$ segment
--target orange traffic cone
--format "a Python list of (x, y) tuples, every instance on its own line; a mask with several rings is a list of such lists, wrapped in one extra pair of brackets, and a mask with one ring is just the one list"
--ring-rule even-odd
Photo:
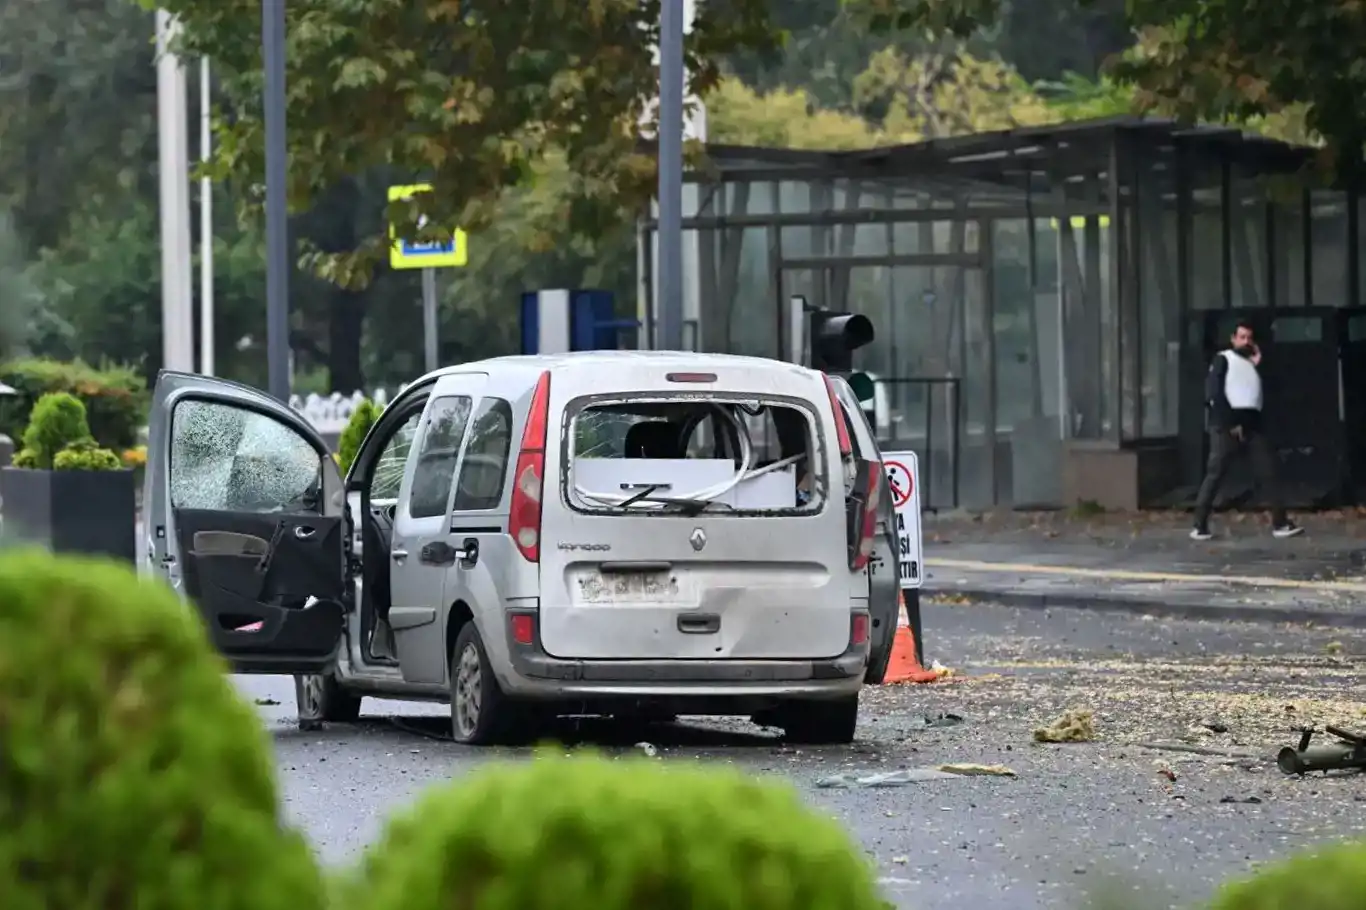
[(909, 622), (904, 601), (904, 595), (899, 595), (900, 604), (898, 622), (890, 660), (883, 684), (914, 683), (924, 683), (933, 682), (942, 678), (942, 674), (924, 668), (918, 659), (915, 637)]

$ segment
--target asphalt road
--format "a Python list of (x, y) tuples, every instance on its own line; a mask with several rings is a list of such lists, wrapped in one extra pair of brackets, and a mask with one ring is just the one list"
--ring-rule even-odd
[[(821, 809), (841, 819), (875, 860), (889, 897), (902, 907), (965, 906), (979, 910), (1076, 907), (1123, 890), (1133, 908), (1184, 906), (1207, 897), (1218, 881), (1313, 842), (1366, 834), (1366, 776), (1286, 778), (1274, 768), (1274, 750), (1295, 740), (1294, 727), (1308, 723), (1366, 727), (1366, 702), (1359, 669), (1366, 660), (1366, 634), (1299, 628), (1155, 620), (1111, 614), (945, 605), (926, 608), (928, 652), (964, 676), (935, 685), (868, 689), (859, 743), (845, 748), (793, 748), (748, 723), (700, 720), (667, 727), (624, 727), (605, 722), (564, 726), (559, 735), (625, 754), (643, 739), (657, 746), (661, 760), (692, 756), (787, 778)], [(469, 749), (443, 741), (445, 706), (368, 701), (362, 723), (305, 735), (294, 728), (292, 683), (257, 677), (241, 682), (273, 729), (289, 813), (329, 863), (349, 862), (375, 837), (386, 815), (431, 783), (458, 777), (483, 763), (523, 752)], [(838, 773), (871, 774), (950, 762), (1006, 764), (1017, 777), (965, 777), (874, 789), (817, 789), (817, 780)], [(1062, 745), (1035, 745), (1031, 733), (1070, 707), (1094, 711), (1095, 740)], [(1145, 748), (1153, 740), (1221, 753), (1210, 755)], [(926, 724), (944, 712), (964, 719), (946, 728)]]

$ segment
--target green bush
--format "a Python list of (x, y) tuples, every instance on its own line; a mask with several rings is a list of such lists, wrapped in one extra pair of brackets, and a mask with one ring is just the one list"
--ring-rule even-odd
[(68, 393), (50, 393), (40, 398), (32, 410), (30, 422), (23, 434), (23, 449), (26, 454), (25, 462), (32, 461), (32, 468), (53, 469), (56, 455), (69, 447), (84, 443), (91, 438), (85, 407), (79, 399)]
[(325, 904), (321, 874), (303, 839), (281, 825), (269, 741), (253, 709), (238, 696), (196, 617), (172, 591), (111, 563), (19, 551), (0, 552), (0, 754), (0, 892), (5, 910), (105, 910), (134, 907), (146, 910), (320, 910)]
[(1317, 910), (1359, 910), (1366, 905), (1366, 844), (1350, 843), (1302, 854), (1271, 866), (1251, 877), (1225, 885), (1211, 904), (1211, 910), (1294, 910), (1299, 907)]
[(58, 452), (53, 460), (53, 469), (59, 471), (112, 471), (123, 470), (125, 466), (117, 454), (110, 450), (98, 447), (92, 440), (70, 446)]
[(365, 436), (378, 418), (380, 410), (371, 399), (366, 398), (361, 401), (353, 411), (339, 438), (337, 459), (340, 469), (344, 475), (348, 472), (358, 453)]
[(139, 431), (145, 422), (148, 398), (144, 381), (135, 370), (119, 367), (98, 369), (82, 363), (45, 360), (20, 360), (0, 364), (0, 381), (15, 388), (18, 395), (0, 397), (0, 433), (17, 439), (29, 422), (32, 409), (43, 395), (54, 392), (69, 392), (85, 403), (92, 435), (102, 446), (119, 451), (136, 445)]
[(549, 757), (485, 769), (457, 784), (436, 789), (390, 823), (343, 894), (350, 910), (437, 910), (458, 906), (494, 910), (603, 910), (761, 908), (765, 910), (884, 910), (870, 865), (839, 824), (804, 806), (794, 789), (735, 771), (637, 760)]

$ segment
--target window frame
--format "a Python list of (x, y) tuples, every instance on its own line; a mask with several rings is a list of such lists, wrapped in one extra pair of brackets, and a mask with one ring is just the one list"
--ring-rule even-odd
[[(166, 507), (173, 512), (183, 509), (248, 514), (325, 514), (326, 459), (331, 457), (330, 452), (320, 451), (316, 442), (290, 422), (271, 412), (252, 403), (226, 399), (211, 395), (191, 393), (175, 398), (170, 410), (166, 438), (167, 447), (165, 475)], [(282, 503), (274, 510), (234, 508), (227, 504), (212, 506), (184, 505), (176, 501), (176, 461), (177, 425), (182, 418), (179, 412), (187, 404), (220, 408), (229, 411), (245, 412), (247, 416), (266, 420), (282, 428), (306, 445), (317, 460), (316, 485), (317, 501), (307, 507), (301, 505), (292, 511), (287, 511), (288, 503)]]
[[(409, 519), (424, 520), (441, 517), (449, 513), (455, 489), (455, 481), (471, 426), (471, 419), (480, 396), (463, 393), (431, 396), (423, 410), (420, 429), (409, 455), (410, 465), (405, 469), (406, 497), (400, 489), (400, 506)], [(455, 449), (455, 460), (449, 473), (442, 509), (436, 512), (419, 514), (413, 511), (414, 495), (428, 440), (431, 438), (431, 425), (436, 415), (436, 409), (444, 402), (460, 400), (467, 402), (467, 408)]]
[[(462, 445), (453, 483), (453, 494), (448, 512), (492, 513), (499, 510), (508, 489), (507, 477), (515, 456), (512, 450), (513, 432), (516, 425), (515, 414), (511, 402), (497, 396), (481, 396), (470, 418), (466, 435)], [(470, 452), (470, 447), (480, 420), (496, 411), (506, 418), (507, 431), (502, 456), (502, 465), (498, 477), (498, 489), (493, 497), (480, 500), (481, 503), (492, 503), (478, 508), (460, 506), (461, 481)]]

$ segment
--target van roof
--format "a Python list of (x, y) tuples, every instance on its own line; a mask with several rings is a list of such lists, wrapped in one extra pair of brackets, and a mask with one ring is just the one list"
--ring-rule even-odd
[(497, 369), (511, 369), (537, 373), (547, 370), (558, 372), (598, 369), (606, 367), (652, 366), (664, 369), (697, 370), (709, 367), (731, 367), (788, 372), (808, 378), (818, 378), (822, 375), (817, 371), (798, 365), (765, 358), (740, 355), (675, 351), (604, 350), (540, 355), (508, 355), (441, 368), (423, 376), (416, 382), (469, 372), (485, 372)]

